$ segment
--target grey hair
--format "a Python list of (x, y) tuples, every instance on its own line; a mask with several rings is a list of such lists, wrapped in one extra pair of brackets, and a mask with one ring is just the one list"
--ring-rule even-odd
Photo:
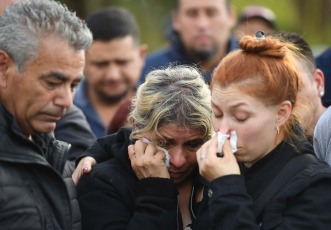
[(22, 72), (26, 64), (36, 59), (42, 38), (49, 36), (55, 36), (68, 42), (69, 45), (76, 51), (85, 50), (85, 52), (92, 42), (92, 35), (90, 31), (83, 20), (79, 19), (74, 12), (69, 11), (67, 7), (64, 5), (52, 0), (20, 0), (22, 1), (15, 2), (8, 6), (0, 17), (0, 50), (4, 51), (13, 59), (17, 66), (18, 71)]
[(139, 139), (143, 137), (148, 133), (154, 133), (160, 136), (158, 130), (163, 126), (169, 124), (173, 124), (196, 130), (200, 132), (204, 141), (206, 141), (210, 138), (213, 131), (211, 119), (212, 114), (211, 103), (211, 93), (208, 85), (206, 84), (201, 75), (194, 67), (182, 66), (170, 67), (164, 69), (154, 70), (147, 75), (145, 82), (138, 88), (135, 99), (133, 101), (133, 109), (129, 116), (129, 120), (131, 124), (138, 127), (131, 134), (131, 139)]

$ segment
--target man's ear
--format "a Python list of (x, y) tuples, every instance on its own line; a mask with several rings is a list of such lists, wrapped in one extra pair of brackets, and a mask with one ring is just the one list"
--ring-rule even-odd
[(284, 125), (287, 121), (289, 118), (291, 114), (292, 108), (291, 102), (289, 101), (283, 101), (280, 105), (278, 109), (277, 124), (278, 127), (280, 127)]
[(10, 58), (8, 54), (5, 51), (1, 50), (0, 51), (0, 87), (2, 88), (6, 88), (7, 84), (7, 79), (8, 81), (7, 74), (7, 70), (8, 72)]
[(319, 97), (321, 97), (323, 96), (325, 91), (324, 80), (324, 76), (323, 72), (319, 69), (316, 69), (314, 72), (313, 76), (313, 80), (314, 86)]

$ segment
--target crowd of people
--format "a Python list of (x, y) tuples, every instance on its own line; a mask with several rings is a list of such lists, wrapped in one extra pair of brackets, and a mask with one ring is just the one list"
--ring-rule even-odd
[(331, 228), (331, 168), (330, 93), (329, 49), (316, 59), (309, 44), (298, 33), (277, 31), (276, 16), (270, 9), (260, 6), (247, 6), (237, 20), (230, 0), (177, 0), (168, 32), (169, 46), (149, 54), (145, 44), (141, 44), (138, 25), (132, 13), (123, 8), (111, 6), (94, 11), (83, 20), (64, 5), (55, 0), (5, 0), (0, 3), (0, 229), (174, 229), (178, 230), (255, 229), (271, 230), (290, 229), (324, 230)]

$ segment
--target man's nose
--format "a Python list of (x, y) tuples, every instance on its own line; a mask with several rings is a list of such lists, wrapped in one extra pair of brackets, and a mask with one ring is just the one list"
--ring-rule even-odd
[(200, 13), (197, 18), (196, 22), (197, 26), (201, 29), (204, 29), (208, 27), (210, 22), (210, 20), (206, 14), (202, 13)]
[(120, 68), (114, 64), (110, 64), (107, 69), (106, 72), (106, 78), (109, 79), (120, 79), (121, 77)]
[(58, 106), (65, 107), (63, 108), (68, 108), (72, 105), (73, 101), (74, 92), (71, 87), (64, 87), (63, 90), (59, 91), (59, 92), (54, 101), (54, 104)]

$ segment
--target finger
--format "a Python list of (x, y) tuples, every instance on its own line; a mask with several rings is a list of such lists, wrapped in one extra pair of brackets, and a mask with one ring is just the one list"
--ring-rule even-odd
[(153, 143), (149, 144), (148, 144), (145, 151), (145, 157), (153, 157), (158, 150), (157, 149)]
[(95, 159), (91, 157), (86, 157), (82, 159), (82, 174), (85, 174), (90, 172), (92, 168), (92, 165), (93, 167), (96, 163)]
[(206, 152), (206, 158), (211, 159), (213, 159), (217, 157), (217, 153), (216, 152), (218, 144), (218, 138), (216, 134), (210, 141), (209, 145), (207, 146), (208, 148)]
[(159, 163), (157, 164), (161, 164), (163, 163), (164, 165), (164, 161), (166, 157), (164, 152), (161, 150), (157, 152), (154, 156), (154, 157), (156, 161), (157, 162)]
[(197, 160), (199, 164), (205, 159), (207, 158), (208, 149), (210, 144), (212, 140), (213, 139), (209, 140), (203, 144), (197, 152), (196, 157), (197, 155)]
[(208, 141), (206, 142), (200, 147), (196, 153), (196, 156), (198, 164), (200, 164), (202, 159), (201, 156), (204, 155), (205, 149), (208, 142)]
[[(135, 142), (134, 149), (136, 158), (141, 158), (141, 156), (143, 156), (145, 152), (145, 150), (147, 146), (147, 144), (140, 140), (138, 140)], [(132, 151), (131, 152), (132, 154)]]
[(128, 148), (128, 156), (131, 160), (131, 157), (136, 157), (136, 154), (134, 149), (134, 145), (129, 145)]
[(75, 184), (76, 186), (82, 174), (85, 174), (90, 172), (92, 167), (93, 166), (97, 163), (96, 162), (93, 157), (83, 157), (85, 158), (81, 159), (78, 165), (74, 171), (72, 175), (72, 178)]
[(233, 156), (234, 158), (232, 151), (232, 149), (230, 141), (228, 139), (226, 140), (225, 141), (223, 145), (222, 152), (223, 150), (224, 157), (229, 157)]
[(72, 178), (74, 182), (75, 186), (77, 186), (79, 180), (81, 175), (82, 175), (80, 172), (81, 170), (77, 168), (76, 168), (73, 173), (72, 176)]

